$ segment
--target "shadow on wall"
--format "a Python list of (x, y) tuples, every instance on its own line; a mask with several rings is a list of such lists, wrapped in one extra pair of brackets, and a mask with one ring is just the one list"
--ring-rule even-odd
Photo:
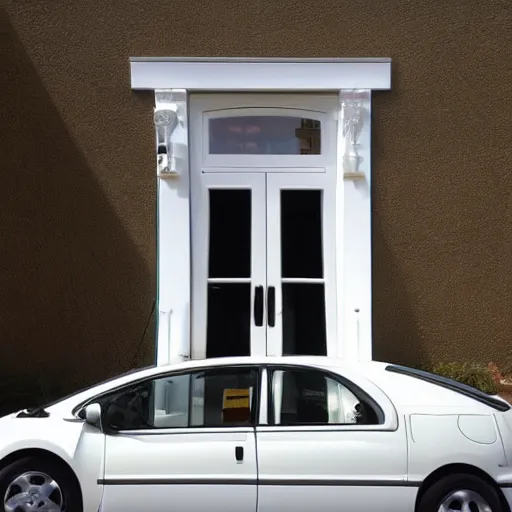
[(409, 302), (405, 279), (401, 272), (399, 264), (385, 238), (380, 222), (374, 214), (372, 224), (373, 266), (372, 270), (373, 278), (372, 304), (373, 318), (373, 357), (377, 360), (402, 364), (409, 366), (430, 365), (427, 355), (422, 349), (418, 326)]
[[(407, 279), (399, 258), (393, 251), (394, 244), (386, 238), (386, 227), (389, 233), (390, 224), (382, 221), (381, 212), (383, 208), (381, 195), (383, 187), (379, 180), (389, 179), (387, 169), (383, 163), (386, 157), (386, 143), (381, 136), (372, 138), (372, 263), (372, 311), (373, 359), (411, 366), (430, 366), (431, 363), (428, 352), (422, 345), (419, 322), (415, 316), (407, 286)], [(401, 93), (401, 72), (400, 63), (395, 63), (393, 74), (393, 96), (386, 94), (374, 94), (372, 100), (372, 124), (382, 130), (385, 117), (395, 110), (390, 106), (390, 102), (397, 101)]]
[(18, 379), (33, 380), (42, 375), (47, 386), (68, 391), (125, 370), (134, 366), (153, 362), (154, 317), (144, 333), (152, 309), (154, 286), (147, 266), (104, 194), (33, 67), (5, 12), (0, 9), (0, 59), (2, 71), (0, 81), (0, 121), (3, 131), (0, 141), (2, 184), (0, 194), (2, 237), (0, 253), (0, 380), (14, 375)]

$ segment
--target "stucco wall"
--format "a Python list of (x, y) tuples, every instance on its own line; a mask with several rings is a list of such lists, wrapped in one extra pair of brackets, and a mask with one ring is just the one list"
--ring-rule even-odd
[(393, 90), (374, 95), (373, 201), (375, 357), (409, 363), (468, 358), (500, 360), (512, 337), (512, 262), (511, 159), (512, 9), (508, 0), (454, 2), (421, 0), (358, 1), (322, 0), (187, 1), (128, 0), (123, 2), (11, 0), (0, 14), (0, 99), (2, 181), (0, 189), (2, 231), (0, 281), (0, 372), (41, 371), (86, 381), (102, 377), (152, 357), (153, 329), (147, 330), (139, 350), (155, 293), (155, 218), (154, 139), (151, 115), (152, 95), (129, 90), (129, 56), (210, 56), (393, 57)]

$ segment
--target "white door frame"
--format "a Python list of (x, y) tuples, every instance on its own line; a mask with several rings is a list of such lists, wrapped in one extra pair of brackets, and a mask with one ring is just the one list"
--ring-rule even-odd
[[(324, 277), (320, 280), (325, 287), (327, 355), (336, 357), (339, 353), (336, 341), (336, 286), (335, 231), (336, 140), (337, 130), (336, 122), (337, 102), (336, 95), (214, 94), (194, 94), (190, 99), (191, 155), (190, 163), (192, 260), (191, 354), (194, 359), (206, 358), (207, 306), (206, 284), (215, 281), (207, 277), (208, 267), (209, 213), (208, 190), (214, 188), (252, 189), (252, 273), (247, 282), (251, 282), (251, 355), (281, 355), (283, 351), (282, 300), (280, 210), (280, 189), (313, 189), (322, 191), (322, 246)], [(210, 120), (225, 117), (240, 117), (249, 115), (271, 115), (312, 119), (320, 122), (321, 155), (210, 155), (208, 145)], [(270, 327), (265, 316), (264, 328), (256, 326), (253, 319), (255, 287), (262, 285), (266, 291), (272, 286), (276, 292), (275, 325)], [(217, 282), (241, 282), (245, 280), (235, 279), (217, 279)], [(264, 305), (267, 312), (268, 298), (265, 294)], [(300, 277), (295, 282), (311, 282)], [(260, 183), (263, 178), (263, 197)]]
[(336, 190), (336, 266), (338, 293), (338, 339), (340, 355), (348, 359), (372, 359), (371, 303), (371, 95), (373, 90), (391, 90), (391, 58), (381, 59), (207, 58), (130, 58), (131, 86), (132, 90), (152, 90), (155, 94), (155, 115), (158, 200), (157, 270), (158, 274), (158, 331), (156, 356), (158, 365), (190, 359), (190, 216), (188, 100), (187, 95), (190, 91), (235, 92), (239, 91), (296, 93), (301, 92), (338, 93), (338, 118)]

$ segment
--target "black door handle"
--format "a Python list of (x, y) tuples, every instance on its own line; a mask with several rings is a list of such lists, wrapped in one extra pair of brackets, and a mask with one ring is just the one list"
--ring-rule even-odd
[(243, 447), (241, 446), (237, 446), (235, 449), (235, 456), (237, 461), (243, 461), (244, 451)]
[(263, 286), (255, 286), (254, 307), (254, 320), (256, 326), (263, 326)]
[(268, 286), (267, 308), (268, 308), (267, 313), (268, 323), (269, 327), (274, 327), (275, 325), (275, 288), (274, 286), (270, 286), (269, 288)]

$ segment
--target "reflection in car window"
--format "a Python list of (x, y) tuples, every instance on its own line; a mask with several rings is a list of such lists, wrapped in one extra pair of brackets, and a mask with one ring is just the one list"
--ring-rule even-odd
[(250, 368), (229, 368), (169, 376), (144, 382), (104, 399), (102, 404), (105, 426), (114, 430), (130, 430), (193, 427), (218, 427), (252, 425), (255, 419), (254, 403), (257, 380), (257, 371)]
[(291, 426), (295, 425), (364, 424), (379, 424), (379, 418), (376, 412), (364, 397), (359, 397), (345, 385), (320, 370), (294, 369), (279, 369), (271, 372), (271, 383), (270, 418), (273, 425)]

